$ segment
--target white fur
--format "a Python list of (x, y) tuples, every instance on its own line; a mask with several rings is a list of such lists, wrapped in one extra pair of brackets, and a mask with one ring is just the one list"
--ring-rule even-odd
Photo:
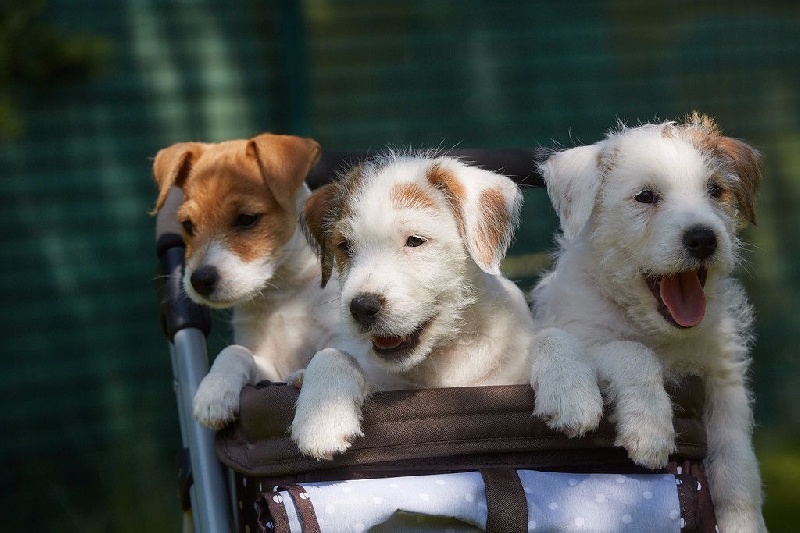
[[(706, 389), (705, 423), (708, 435), (707, 474), (721, 532), (766, 530), (761, 513), (762, 496), (758, 466), (751, 442), (752, 416), (750, 397), (746, 387), (751, 311), (741, 287), (730, 276), (736, 263), (738, 244), (733, 213), (707, 193), (710, 178), (735, 187), (735, 179), (711, 153), (703, 152), (672, 123), (621, 129), (597, 144), (575, 148), (553, 155), (542, 167), (550, 196), (561, 220), (562, 235), (555, 268), (544, 277), (533, 291), (535, 318), (539, 326), (564, 328), (583, 342), (583, 360), (571, 354), (554, 354), (553, 359), (564, 358), (578, 376), (590, 376), (587, 365), (595, 370), (615, 416), (619, 443), (635, 462), (650, 468), (664, 467), (675, 445), (670, 400), (664, 389), (664, 380), (677, 380), (686, 375), (702, 376)], [(656, 299), (644, 281), (644, 273), (665, 274), (697, 268), (699, 262), (681, 246), (685, 229), (700, 223), (712, 229), (717, 239), (717, 251), (703, 263), (708, 271), (705, 287), (706, 311), (700, 324), (682, 329), (667, 321), (656, 309)], [(660, 201), (652, 206), (633, 199), (641, 190), (650, 188), (658, 193)], [(590, 401), (585, 409), (597, 409)]]
[[(499, 268), (516, 222), (521, 196), (511, 179), (446, 158), (390, 156), (364, 165), (358, 187), (348, 189), (338, 200), (347, 205), (346, 214), (329, 222), (330, 230), (336, 228), (349, 243), (352, 253), (348, 263), (339, 265), (341, 286), (340, 313), (344, 333), (336, 349), (319, 352), (306, 370), (291, 434), (303, 454), (325, 459), (348, 448), (354, 437), (360, 435), (359, 421), (362, 404), (369, 391), (431, 387), (518, 384), (532, 382), (531, 363), (537, 339), (524, 295), (513, 283), (499, 274)], [(487, 189), (502, 192), (507, 223), (502, 237), (490, 255), (482, 248), (478, 227), (493, 214), (478, 208), (478, 197)], [(421, 326), (426, 323), (416, 347), (395, 360), (378, 354), (373, 343), (375, 336), (409, 336)], [(435, 202), (435, 208), (397, 207), (391, 200), (393, 186), (411, 182), (422, 188)], [(367, 328), (354, 319), (349, 306), (354, 298), (366, 293), (379, 295), (385, 300), (376, 323)], [(465, 195), (456, 206), (449, 204), (446, 193), (430, 184), (426, 176), (435, 164), (457, 177)], [(427, 240), (418, 247), (406, 246), (407, 239), (414, 234)], [(463, 212), (465, 231), (461, 232), (454, 211)], [(323, 248), (330, 250), (331, 243), (321, 243)]]
[[(218, 243), (213, 243), (205, 254), (193, 254), (183, 278), (187, 294), (200, 303), (211, 303), (192, 291), (189, 279), (195, 268), (209, 264), (217, 267), (220, 277), (214, 294), (217, 307), (233, 307), (232, 321), (235, 344), (222, 350), (198, 388), (193, 405), (195, 418), (204, 425), (218, 430), (238, 415), (240, 391), (244, 386), (264, 380), (285, 381), (294, 377), (292, 373), (304, 368), (316, 351), (329, 344), (338, 327), (336, 308), (338, 297), (335, 282), (321, 289), (319, 262), (299, 228), (275, 255), (245, 262)], [(297, 203), (300, 208), (309, 193), (305, 185), (298, 194)]]

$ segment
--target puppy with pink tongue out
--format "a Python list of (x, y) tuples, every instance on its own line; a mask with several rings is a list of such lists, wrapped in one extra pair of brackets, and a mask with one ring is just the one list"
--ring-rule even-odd
[(625, 448), (633, 461), (648, 468), (664, 467), (675, 446), (671, 401), (664, 388), (665, 380), (679, 381), (685, 375), (701, 376), (705, 389), (704, 421), (709, 442), (705, 464), (720, 531), (764, 531), (760, 475), (752, 444), (752, 406), (747, 384), (752, 313), (741, 285), (730, 276), (737, 262), (739, 243), (736, 232), (742, 222), (754, 222), (754, 201), (761, 177), (759, 153), (742, 141), (723, 136), (710, 118), (694, 113), (682, 123), (647, 124), (634, 128), (621, 127), (596, 144), (556, 152), (541, 168), (552, 201), (560, 219), (562, 233), (555, 267), (536, 285), (533, 294), (535, 319), (540, 327), (560, 327), (582, 340), (586, 364), (593, 367), (617, 425), (617, 444)]

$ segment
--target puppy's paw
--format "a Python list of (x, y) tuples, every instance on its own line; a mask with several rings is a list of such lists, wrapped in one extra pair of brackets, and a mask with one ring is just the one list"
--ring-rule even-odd
[(536, 392), (534, 415), (544, 420), (551, 429), (564, 433), (570, 437), (579, 437), (597, 428), (603, 415), (603, 400), (596, 382), (593, 378), (591, 381), (563, 382), (540, 382)]
[(664, 420), (651, 419), (647, 420), (628, 420), (622, 424), (618, 423), (616, 445), (625, 448), (629, 456), (636, 464), (651, 469), (663, 468), (668, 462), (669, 455), (676, 450), (675, 439), (675, 434), (671, 418)]
[(193, 400), (193, 411), (195, 419), (202, 425), (215, 430), (220, 429), (235, 419), (239, 411), (239, 399), (242, 387), (237, 383), (217, 374), (212, 373), (206, 376), (200, 384)]
[(293, 372), (286, 377), (286, 384), (300, 390), (302, 387), (305, 369), (300, 369)]
[(363, 436), (360, 421), (360, 413), (354, 405), (339, 401), (331, 403), (323, 407), (303, 406), (299, 400), (291, 429), (291, 437), (302, 454), (318, 459), (332, 459), (335, 454), (346, 451), (357, 437)]

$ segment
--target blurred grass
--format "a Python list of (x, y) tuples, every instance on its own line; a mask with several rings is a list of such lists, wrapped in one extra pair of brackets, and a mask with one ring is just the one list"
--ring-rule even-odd
[(798, 494), (800, 483), (800, 438), (796, 435), (784, 433), (767, 432), (756, 437), (755, 444), (760, 463), (766, 496), (764, 511), (765, 518), (768, 528), (772, 532), (796, 532), (800, 523), (800, 498)]

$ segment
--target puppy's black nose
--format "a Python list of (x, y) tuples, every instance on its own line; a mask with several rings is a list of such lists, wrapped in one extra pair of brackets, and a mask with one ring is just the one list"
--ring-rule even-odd
[(362, 326), (368, 327), (374, 324), (385, 300), (381, 295), (373, 293), (361, 293), (352, 299), (350, 303), (350, 312), (356, 322)]
[(702, 225), (695, 225), (686, 230), (683, 236), (683, 242), (684, 246), (691, 255), (699, 260), (706, 259), (714, 253), (717, 247), (717, 238), (715, 233), (710, 227)]
[(213, 292), (219, 277), (217, 269), (212, 266), (203, 266), (193, 272), (190, 278), (191, 285), (196, 292), (202, 296), (208, 296)]

